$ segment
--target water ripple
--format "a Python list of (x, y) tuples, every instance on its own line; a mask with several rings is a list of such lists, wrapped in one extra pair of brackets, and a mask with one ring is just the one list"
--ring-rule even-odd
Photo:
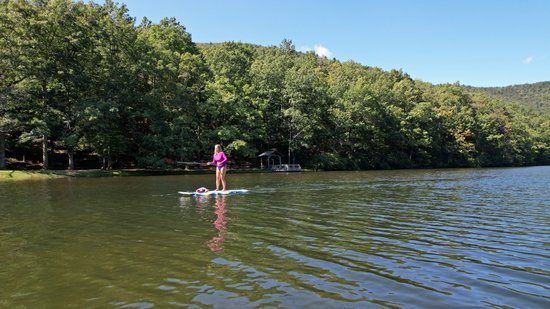
[(231, 175), (230, 181), (236, 186), (252, 189), (247, 195), (200, 199), (177, 197), (174, 192), (211, 180), (211, 176), (151, 178), (89, 179), (40, 183), (36, 189), (0, 185), (0, 196), (13, 198), (9, 204), (0, 204), (0, 258), (9, 265), (0, 269), (0, 307), (109, 307), (132, 308), (175, 307), (198, 308), (312, 308), (398, 308), (485, 307), (550, 308), (550, 198), (546, 190), (550, 187), (550, 167), (520, 169), (445, 170), (241, 175)]

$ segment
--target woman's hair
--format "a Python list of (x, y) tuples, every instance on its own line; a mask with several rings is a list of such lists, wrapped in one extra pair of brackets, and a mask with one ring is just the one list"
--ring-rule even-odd
[[(218, 153), (216, 152), (221, 152), (222, 150), (221, 146), (220, 144), (216, 144), (214, 150), (214, 154)], [(216, 150), (220, 149), (219, 150), (219, 151)]]

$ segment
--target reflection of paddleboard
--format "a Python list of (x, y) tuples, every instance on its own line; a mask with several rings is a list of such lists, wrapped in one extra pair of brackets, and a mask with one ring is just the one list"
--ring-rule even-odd
[(200, 193), (193, 191), (188, 192), (184, 191), (179, 191), (178, 193), (183, 195), (198, 196), (220, 195), (230, 195), (234, 194), (245, 193), (249, 191), (250, 190), (244, 189), (235, 189), (235, 190), (215, 191), (211, 191)]

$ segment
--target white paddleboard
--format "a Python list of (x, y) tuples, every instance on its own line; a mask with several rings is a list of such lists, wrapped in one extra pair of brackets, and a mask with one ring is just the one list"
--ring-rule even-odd
[(250, 190), (244, 189), (233, 189), (235, 190), (215, 191), (211, 191), (199, 193), (194, 191), (179, 191), (178, 193), (183, 195), (196, 196), (200, 196), (221, 195), (230, 195), (234, 194), (245, 193), (249, 191)]

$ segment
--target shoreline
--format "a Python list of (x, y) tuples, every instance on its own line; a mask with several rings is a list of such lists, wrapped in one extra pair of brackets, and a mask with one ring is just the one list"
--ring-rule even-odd
[[(60, 179), (70, 177), (86, 178), (87, 177), (115, 177), (138, 176), (157, 176), (180, 175), (195, 175), (214, 174), (216, 170), (212, 169), (155, 169), (138, 168), (134, 169), (117, 169), (109, 170), (93, 169), (71, 170), (0, 170), (0, 182), (7, 181), (34, 180)], [(270, 170), (257, 168), (235, 168), (228, 170), (227, 174), (267, 173), (277, 173)], [(454, 169), (501, 168), (517, 168), (539, 166), (550, 166), (550, 165), (528, 165), (524, 166), (488, 167), (467, 167), (445, 168), (425, 168), (403, 169), (403, 170), (446, 169)], [(300, 172), (313, 172), (314, 170), (308, 169), (304, 169)], [(282, 173), (297, 173), (295, 172), (279, 172)], [(322, 172), (325, 170), (318, 170), (315, 172)], [(398, 170), (396, 169), (387, 169), (390, 170)]]
[[(136, 176), (152, 176), (175, 175), (190, 175), (211, 174), (215, 173), (215, 169), (192, 169), (188, 170), (184, 169), (115, 169), (111, 170), (92, 169), (88, 170), (0, 170), (0, 181), (39, 180), (72, 177), (113, 177)], [(229, 174), (242, 173), (258, 173), (271, 172), (267, 170), (257, 169), (232, 169), (227, 171)]]

